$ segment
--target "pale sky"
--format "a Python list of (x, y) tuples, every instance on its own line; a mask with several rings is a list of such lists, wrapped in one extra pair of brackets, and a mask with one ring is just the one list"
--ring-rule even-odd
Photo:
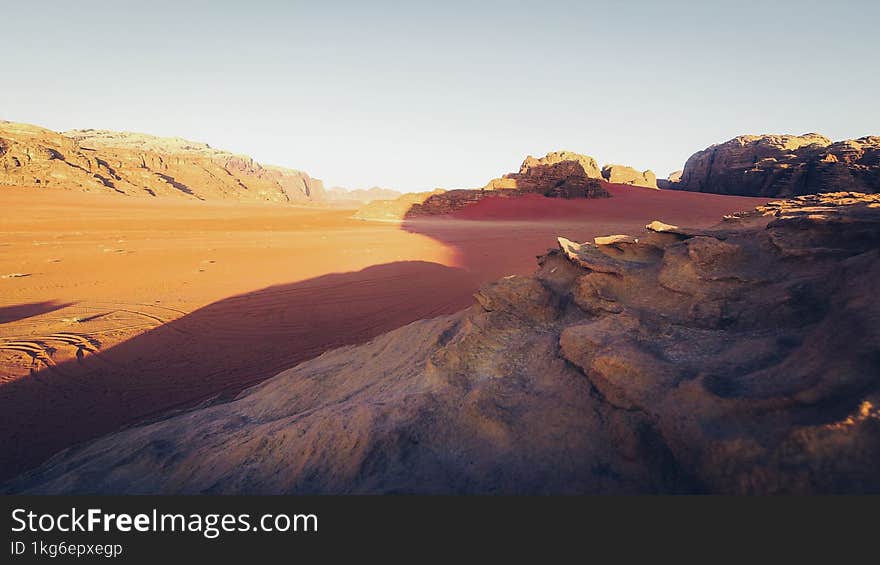
[(81, 1), (1, 2), (4, 70), (0, 74), (0, 119), (32, 123), (53, 129), (100, 128), (184, 137), (252, 156), (262, 162), (302, 169), (332, 185), (354, 188), (377, 185), (405, 191), (477, 186), (517, 167), (525, 155), (564, 149), (593, 155), (597, 160), (653, 169), (661, 177), (681, 167), (692, 152), (743, 133), (822, 133), (836, 140), (880, 133), (879, 1), (608, 2), (373, 2)]

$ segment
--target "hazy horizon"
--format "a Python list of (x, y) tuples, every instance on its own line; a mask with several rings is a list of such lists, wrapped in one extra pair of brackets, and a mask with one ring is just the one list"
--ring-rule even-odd
[(681, 167), (693, 152), (741, 134), (818, 132), (836, 140), (880, 133), (880, 111), (876, 102), (880, 76), (870, 58), (880, 45), (874, 28), (880, 6), (872, 2), (812, 2), (664, 3), (555, 3), (552, 9), (519, 2), (421, 4), (265, 2), (245, 5), (223, 2), (192, 2), (183, 7), (164, 1), (135, 6), (89, 1), (74, 5), (58, 2), (16, 6), (5, 32), (15, 68), (0, 81), (0, 118), (61, 130), (87, 128), (121, 130), (187, 138), (253, 157), (261, 162), (304, 170), (330, 187), (364, 188), (378, 186), (404, 191), (480, 186), (491, 178), (516, 169), (524, 157), (562, 149), (593, 155), (598, 161), (654, 170), (660, 178)]

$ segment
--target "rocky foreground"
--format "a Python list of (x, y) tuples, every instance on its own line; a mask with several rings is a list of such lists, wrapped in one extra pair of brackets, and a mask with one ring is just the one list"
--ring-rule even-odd
[(179, 138), (163, 138), (143, 134), (102, 130), (76, 130), (60, 133), (32, 125), (0, 121), (0, 185), (64, 190), (82, 192), (115, 193), (133, 196), (166, 196), (205, 200), (230, 200), (264, 202), (308, 202), (325, 200), (323, 183), (302, 171), (259, 164), (247, 155), (238, 155), (212, 148), (208, 145)]
[(778, 493), (880, 492), (880, 308), (873, 291), (880, 274), (880, 196), (838, 193), (770, 203), (751, 212), (726, 218), (712, 230), (694, 230), (651, 221), (644, 233), (609, 235), (584, 244), (559, 238), (559, 247), (541, 257), (534, 277), (508, 277), (480, 289), (475, 306), (454, 315), (416, 322), (359, 346), (337, 349), (286, 371), (228, 401), (121, 431), (63, 453), (5, 486), (7, 492), (68, 493)]

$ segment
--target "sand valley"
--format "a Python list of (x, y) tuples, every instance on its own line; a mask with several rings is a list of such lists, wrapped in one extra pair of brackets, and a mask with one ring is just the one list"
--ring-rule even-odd
[(520, 200), (486, 200), (454, 217), (393, 223), (352, 220), (353, 210), (250, 203), (141, 198), (26, 188), (0, 189), (0, 411), (3, 470), (7, 477), (74, 443), (221, 395), (231, 395), (284, 369), (336, 347), (360, 343), (415, 320), (452, 313), (472, 304), (472, 295), (483, 283), (512, 274), (527, 274), (534, 269), (534, 257), (545, 252), (560, 234), (579, 241), (604, 233), (643, 228), (645, 215), (690, 225), (714, 224), (720, 215), (752, 207), (757, 200), (612, 186), (613, 199), (574, 201), (537, 197)]

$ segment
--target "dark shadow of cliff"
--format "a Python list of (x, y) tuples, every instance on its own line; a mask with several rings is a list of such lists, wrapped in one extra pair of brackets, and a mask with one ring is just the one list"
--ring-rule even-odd
[[(455, 312), (472, 303), (472, 292), (480, 282), (474, 273), (433, 263), (409, 261), (372, 266), (356, 272), (326, 275), (296, 283), (276, 286), (218, 301), (99, 353), (42, 370), (27, 377), (0, 386), (0, 481), (38, 464), (61, 449), (176, 409), (191, 407), (214, 396), (229, 397), (254, 384), (333, 348), (363, 342), (413, 321)], [(47, 308), (46, 304), (10, 311), (19, 316)]]

